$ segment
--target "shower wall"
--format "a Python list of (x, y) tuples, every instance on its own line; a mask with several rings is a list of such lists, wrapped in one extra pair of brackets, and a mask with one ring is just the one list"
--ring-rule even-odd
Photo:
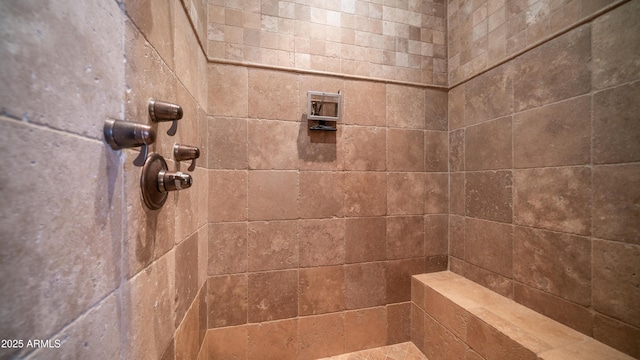
[[(3, 170), (0, 175), (0, 230), (0, 340), (23, 340), (22, 346), (0, 348), (0, 359), (31, 353), (31, 358), (121, 358), (120, 340), (121, 310), (120, 302), (123, 181), (120, 157), (105, 146), (102, 140), (102, 124), (107, 118), (119, 119), (123, 117), (124, 91), (124, 74), (122, 40), (123, 25), (120, 10), (115, 2), (88, 2), (2, 1), (0, 6), (0, 150), (3, 155)], [(36, 349), (27, 347), (28, 340), (60, 340), (59, 349)]]
[(592, 15), (613, 2), (609, 0), (568, 0), (564, 1), (550, 0), (452, 0), (447, 3), (447, 23), (448, 71), (449, 85), (453, 85), (468, 78), (510, 56), (515, 54)]
[(358, 0), (304, 1), (255, 0), (241, 1), (210, 0), (208, 4), (207, 53), (210, 59), (221, 61), (248, 63), (353, 75), (369, 78), (380, 78), (406, 81), (423, 84), (446, 85), (447, 79), (445, 7), (444, 0), (362, 1)]
[[(267, 348), (271, 357), (282, 359), (310, 359), (410, 340), (410, 274), (447, 269), (448, 181), (446, 91), (407, 86), (222, 64), (209, 64), (209, 137), (209, 258), (207, 294), (208, 318), (207, 352), (214, 357), (262, 358)], [(306, 90), (334, 92), (340, 90), (343, 95), (343, 117), (336, 132), (313, 132), (306, 118)]]
[[(198, 159), (193, 173), (194, 187), (169, 194), (167, 201), (160, 210), (152, 211), (146, 209), (140, 197), (140, 168), (131, 165), (139, 151), (126, 151), (124, 162), (125, 221), (123, 251), (123, 279), (122, 294), (124, 353), (126, 358), (173, 359), (197, 359), (206, 330), (206, 309), (204, 287), (206, 279), (208, 228), (207, 224), (208, 174), (205, 161)], [(175, 136), (167, 135), (172, 123), (161, 123), (155, 126), (159, 135), (149, 150), (164, 155), (170, 170), (187, 171), (188, 163), (177, 164), (173, 160), (173, 144), (193, 145), (201, 149), (201, 156), (207, 155), (207, 108), (206, 56), (199, 42), (198, 30), (203, 28), (202, 15), (206, 6), (203, 1), (125, 1), (124, 38), (125, 65), (124, 69), (125, 91), (124, 119), (149, 124), (147, 104), (150, 98), (176, 103), (182, 106), (184, 115), (178, 122)]]
[(640, 294), (637, 275), (640, 271), (640, 189), (640, 123), (638, 118), (640, 99), (640, 65), (636, 58), (640, 48), (640, 1), (631, 1), (616, 9), (453, 88), (449, 93), (450, 159), (451, 178), (450, 266), (452, 270), (565, 324), (636, 357), (640, 357)]
[[(176, 137), (167, 136), (168, 124), (157, 125), (158, 138), (150, 150), (164, 155), (171, 169), (186, 169), (186, 165), (171, 162), (174, 142), (199, 146), (206, 155), (206, 80), (206, 58), (193, 29), (205, 28), (191, 25), (190, 18), (206, 18), (204, 4), (169, 0), (116, 2), (26, 1), (0, 3), (0, 77), (3, 87), (0, 93), (0, 149), (5, 157), (5, 169), (0, 176), (3, 203), (0, 207), (0, 275), (0, 339), (23, 339), (23, 349), (0, 349), (0, 359), (20, 354), (20, 358), (165, 359), (196, 359), (206, 332), (206, 318), (203, 288), (206, 278), (207, 248), (207, 171), (202, 161), (194, 173), (194, 188), (171, 194), (162, 210), (150, 211), (143, 208), (140, 193), (140, 169), (132, 164), (138, 150), (112, 151), (103, 139), (102, 128), (106, 118), (150, 124), (146, 107), (149, 97), (182, 104), (185, 116), (179, 123)], [(50, 340), (53, 348), (27, 348), (27, 340)]]

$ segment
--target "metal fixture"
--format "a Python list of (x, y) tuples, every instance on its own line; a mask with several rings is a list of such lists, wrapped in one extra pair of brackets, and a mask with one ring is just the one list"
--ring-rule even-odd
[(308, 91), (307, 96), (308, 103), (307, 110), (307, 118), (311, 120), (318, 120), (339, 121), (340, 117), (341, 100), (341, 96), (340, 92), (336, 93), (331, 93), (312, 91)]
[(152, 144), (156, 138), (156, 133), (154, 129), (147, 125), (130, 122), (109, 119), (105, 121), (104, 127), (103, 129), (105, 141), (110, 145), (113, 150), (120, 150), (120, 149), (137, 147)]
[(151, 99), (148, 106), (149, 114), (151, 119), (154, 123), (168, 121), (173, 121), (180, 120), (183, 115), (183, 111), (180, 105), (162, 101), (158, 101)]
[(193, 160), (189, 167), (187, 171), (194, 171), (196, 166), (196, 160), (200, 155), (200, 151), (198, 147), (186, 145), (174, 144), (174, 159), (179, 162), (187, 160)]
[(175, 191), (185, 189), (191, 187), (193, 183), (192, 177), (188, 174), (180, 172), (172, 172), (168, 171), (167, 163), (161, 155), (152, 152), (147, 158), (143, 167), (140, 183), (144, 202), (147, 207), (152, 210), (156, 210), (161, 208), (167, 199), (169, 191)]
[(313, 91), (307, 91), (307, 120), (317, 120), (317, 124), (308, 128), (311, 130), (337, 131), (335, 124), (328, 124), (327, 121), (336, 122), (340, 120), (341, 104), (341, 96), (340, 92), (336, 93), (329, 93)]

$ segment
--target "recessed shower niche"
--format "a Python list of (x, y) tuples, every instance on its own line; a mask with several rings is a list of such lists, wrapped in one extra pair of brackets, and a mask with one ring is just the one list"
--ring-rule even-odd
[(317, 124), (310, 126), (310, 130), (336, 131), (337, 129), (335, 126), (340, 119), (341, 111), (341, 102), (342, 96), (340, 92), (336, 93), (332, 93), (313, 91), (307, 91), (307, 116), (308, 120), (317, 121)]

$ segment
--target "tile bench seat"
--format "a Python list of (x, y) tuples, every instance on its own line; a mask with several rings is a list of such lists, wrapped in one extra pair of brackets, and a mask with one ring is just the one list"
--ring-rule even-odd
[(598, 341), (532, 310), (452, 272), (446, 271), (426, 274), (414, 275), (412, 279), (412, 341), (430, 360), (458, 359), (475, 360), (485, 359), (490, 360), (554, 360), (601, 359), (612, 360), (633, 358)]

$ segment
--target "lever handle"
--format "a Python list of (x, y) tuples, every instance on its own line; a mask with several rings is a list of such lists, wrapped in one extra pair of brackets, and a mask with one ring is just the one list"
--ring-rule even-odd
[(161, 192), (175, 191), (185, 189), (191, 187), (193, 183), (192, 177), (188, 174), (180, 172), (171, 172), (163, 170), (158, 173), (158, 190)]
[(105, 141), (110, 145), (113, 150), (119, 150), (125, 148), (130, 148), (152, 144), (156, 138), (156, 132), (151, 126), (130, 122), (109, 119), (105, 121), (103, 130)]
[(180, 105), (162, 101), (158, 101), (151, 99), (148, 106), (149, 114), (151, 119), (154, 123), (166, 121), (171, 121), (180, 120), (183, 116), (183, 111)]
[(174, 144), (174, 158), (176, 161), (193, 160), (189, 167), (187, 171), (191, 171), (195, 170), (196, 164), (196, 160), (200, 155), (200, 151), (198, 147), (186, 145)]

